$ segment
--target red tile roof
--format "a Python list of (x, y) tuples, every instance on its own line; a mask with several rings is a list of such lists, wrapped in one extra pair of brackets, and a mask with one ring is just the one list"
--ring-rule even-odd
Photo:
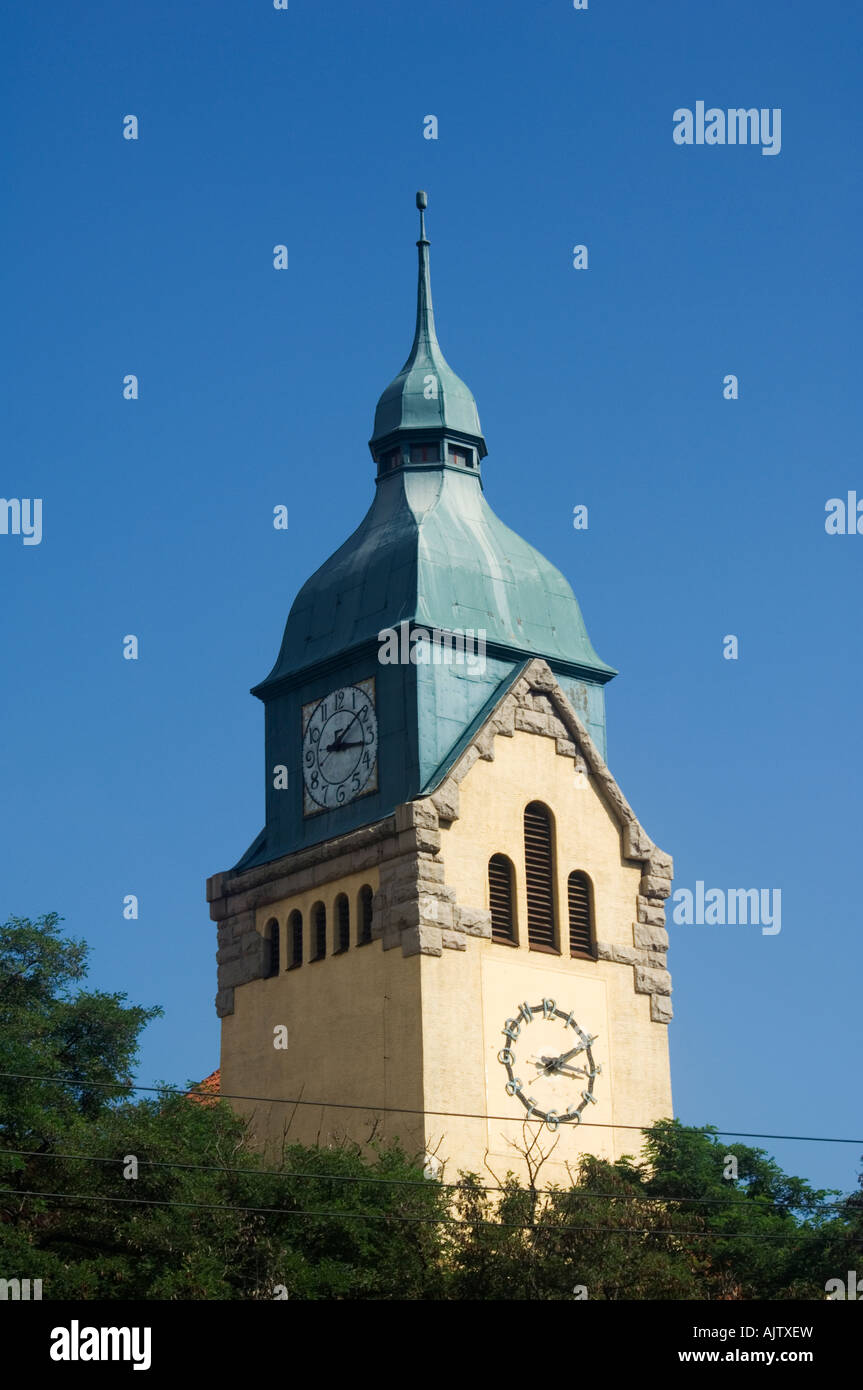
[(195, 1091), (187, 1093), (189, 1098), (195, 1102), (204, 1105), (212, 1105), (218, 1100), (220, 1092), (220, 1069), (217, 1069), (199, 1083)]

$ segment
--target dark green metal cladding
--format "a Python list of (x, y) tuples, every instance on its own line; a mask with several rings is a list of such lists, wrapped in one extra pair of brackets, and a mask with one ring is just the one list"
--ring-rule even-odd
[(603, 683), (616, 672), (599, 658), (590, 641), (576, 597), (561, 572), (497, 517), (485, 499), (477, 477), (447, 467), (413, 469), (408, 466), (378, 480), (376, 498), (356, 533), (304, 584), (290, 612), (279, 657), (271, 673), (254, 692), (262, 695), (275, 683), (311, 665), (326, 662), (405, 620), (444, 631), (482, 630), (487, 644), (499, 646), (516, 658), (527, 653), (564, 663)]
[[(371, 448), (379, 466), (375, 499), (357, 530), (303, 586), (290, 610), (278, 658), (268, 677), (253, 690), (266, 705), (267, 824), (239, 864), (247, 868), (390, 815), (397, 805), (432, 790), (531, 657), (544, 657), (605, 755), (604, 685), (616, 672), (594, 652), (573, 589), (558, 569), (496, 516), (484, 498), (477, 462), (487, 453), (473, 396), (443, 360), (434, 330), (425, 227), (421, 216), (417, 326), (409, 361), (378, 402)], [(378, 788), (338, 807), (311, 816), (303, 814), (302, 708), (332, 691), (374, 677), (379, 740)], [(480, 663), (387, 661), (380, 636), (405, 624), (411, 631), (470, 634), (484, 654)], [(287, 789), (274, 786), (274, 768), (288, 768)], [(416, 198), (423, 215), (425, 194)]]

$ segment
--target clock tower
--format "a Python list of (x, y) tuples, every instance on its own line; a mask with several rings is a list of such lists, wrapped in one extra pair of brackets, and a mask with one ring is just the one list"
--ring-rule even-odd
[(526, 1171), (520, 1154), (538, 1130), (551, 1153), (543, 1180), (562, 1182), (581, 1151), (615, 1158), (638, 1147), (636, 1129), (671, 1113), (667, 1028), (671, 1015), (664, 908), (673, 865), (644, 832), (606, 764), (604, 686), (615, 674), (591, 646), (577, 600), (562, 574), (496, 516), (485, 500), (481, 467), (487, 452), (474, 397), (442, 356), (433, 320), (424, 196), (421, 192), (417, 321), (410, 356), (378, 401), (369, 449), (376, 468), (374, 500), (360, 526), (303, 586), (290, 611), (276, 665), (253, 692), (266, 706), (266, 825), (235, 867), (207, 881), (211, 915), (218, 924), (218, 1012), (222, 1020), (221, 1088), (272, 1153), (285, 1142), (326, 1143), (393, 1136), (454, 1178), (458, 1170)]

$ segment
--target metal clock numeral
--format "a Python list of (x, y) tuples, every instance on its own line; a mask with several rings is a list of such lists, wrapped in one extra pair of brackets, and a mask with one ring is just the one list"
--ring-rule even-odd
[(341, 688), (303, 707), (303, 738), (302, 761), (305, 816), (343, 807), (355, 798), (377, 790), (378, 729), (375, 707), (375, 688), (374, 677), (353, 685)]

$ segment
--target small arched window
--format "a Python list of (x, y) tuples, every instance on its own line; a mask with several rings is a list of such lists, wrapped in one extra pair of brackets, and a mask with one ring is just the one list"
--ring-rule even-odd
[(549, 809), (541, 803), (533, 802), (526, 807), (524, 815), (525, 871), (529, 944), (531, 948), (553, 951), (556, 946), (554, 910), (554, 878), (552, 821)]
[(324, 903), (320, 901), (314, 904), (312, 912), (313, 954), (311, 958), (314, 961), (322, 959), (326, 956), (326, 908)]
[(505, 855), (496, 854), (491, 857), (488, 866), (489, 900), (492, 928), (492, 939), (499, 942), (515, 943), (514, 890), (514, 876), (512, 863)]
[(574, 956), (583, 956), (595, 957), (595, 949), (591, 883), (587, 875), (579, 871), (574, 871), (568, 877), (568, 903), (570, 954)]
[(335, 906), (336, 928), (336, 938), (335, 953), (343, 953), (349, 949), (350, 941), (350, 913), (348, 897), (344, 894), (340, 894), (336, 899)]
[(303, 924), (302, 913), (298, 910), (293, 910), (290, 915), (288, 921), (288, 934), (290, 954), (290, 962), (289, 969), (298, 968), (303, 962)]
[(265, 966), (265, 978), (269, 978), (279, 974), (280, 966), (280, 934), (278, 920), (271, 919), (267, 922), (264, 932), (266, 945)]
[(364, 885), (359, 889), (358, 900), (358, 924), (357, 945), (369, 944), (372, 940), (373, 890), (369, 885)]

